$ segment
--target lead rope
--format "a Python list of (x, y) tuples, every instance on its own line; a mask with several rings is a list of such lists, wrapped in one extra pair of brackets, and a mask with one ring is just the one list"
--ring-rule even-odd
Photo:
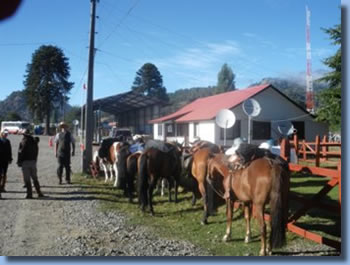
[(209, 183), (209, 184), (216, 194), (220, 197), (225, 200), (224, 195), (225, 194), (221, 192), (216, 189), (212, 183), (211, 180), (210, 181), (207, 175), (207, 183)]

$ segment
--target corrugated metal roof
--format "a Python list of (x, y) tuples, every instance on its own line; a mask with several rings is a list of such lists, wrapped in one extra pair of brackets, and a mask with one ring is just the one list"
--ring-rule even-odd
[(263, 85), (255, 86), (240, 90), (233, 91), (219, 94), (203, 98), (200, 98), (186, 105), (174, 113), (149, 121), (151, 123), (156, 123), (163, 122), (169, 120), (175, 120), (177, 123), (193, 121), (208, 120), (214, 119), (219, 110), (225, 108), (230, 109), (240, 104), (247, 99), (262, 91), (271, 86), (270, 84), (265, 84)]
[(131, 91), (124, 93), (120, 94), (99, 99), (93, 101), (93, 110), (101, 110), (108, 113), (117, 115), (124, 112), (157, 104), (165, 105), (165, 102), (155, 97), (146, 96), (142, 94)]

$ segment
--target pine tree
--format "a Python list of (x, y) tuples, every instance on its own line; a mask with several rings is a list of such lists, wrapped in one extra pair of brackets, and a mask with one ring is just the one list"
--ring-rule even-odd
[(230, 91), (235, 90), (235, 83), (234, 78), (235, 80), (235, 75), (230, 67), (225, 63), (218, 74), (218, 79), (216, 91), (216, 94)]
[(132, 88), (133, 91), (141, 93), (145, 95), (160, 98), (158, 99), (168, 100), (168, 95), (167, 97), (166, 89), (163, 85), (162, 75), (160, 73), (155, 65), (151, 63), (146, 63), (140, 68), (136, 74), (135, 80), (134, 80)]
[[(323, 63), (333, 70), (320, 79), (318, 81), (328, 82), (326, 83), (330, 86), (320, 93), (318, 97), (319, 101), (319, 106), (317, 110), (317, 121), (325, 121), (329, 123), (331, 130), (336, 131), (340, 130), (341, 124), (341, 48), (339, 48), (334, 55), (329, 57), (324, 60)], [(324, 29), (325, 32), (330, 35), (330, 39), (333, 40), (333, 45), (341, 45), (341, 25), (339, 24), (334, 27), (335, 28)]]
[(31, 63), (27, 65), (26, 73), (24, 82), (26, 99), (30, 110), (33, 112), (33, 116), (41, 120), (45, 119), (46, 125), (45, 134), (49, 134), (50, 119), (52, 111), (56, 108), (62, 107), (69, 99), (67, 95), (71, 89), (73, 85), (68, 79), (70, 75), (70, 69), (67, 58), (64, 55), (62, 50), (52, 45), (43, 45), (33, 53)]

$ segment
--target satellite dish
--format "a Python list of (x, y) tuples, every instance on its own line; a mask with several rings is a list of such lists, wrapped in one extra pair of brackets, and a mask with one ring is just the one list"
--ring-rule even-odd
[(220, 127), (225, 129), (230, 128), (235, 124), (236, 119), (235, 114), (231, 111), (227, 109), (222, 109), (217, 113), (216, 118), (216, 124)]
[(73, 120), (72, 124), (73, 122), (73, 125), (77, 126), (79, 123), (79, 121), (77, 120)]
[(296, 130), (293, 125), (290, 121), (280, 121), (282, 122), (278, 122), (277, 127), (279, 132), (284, 136), (288, 136), (296, 132)]
[(261, 110), (261, 108), (259, 102), (256, 100), (251, 98), (244, 101), (242, 106), (243, 108), (243, 110), (247, 116), (254, 117), (258, 116), (260, 114)]

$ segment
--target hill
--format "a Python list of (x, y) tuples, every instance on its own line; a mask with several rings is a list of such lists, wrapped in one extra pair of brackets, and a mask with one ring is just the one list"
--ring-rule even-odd
[(32, 118), (31, 112), (28, 109), (24, 94), (24, 91), (15, 91), (10, 94), (5, 100), (1, 101), (0, 102), (0, 119), (5, 119), (9, 113), (15, 113), (17, 114), (22, 118), (20, 119), (30, 121)]
[[(24, 92), (23, 90), (21, 91), (15, 91), (10, 94), (5, 100), (1, 101), (0, 102), (0, 120), (4, 120), (7, 119), (8, 115), (11, 114), (15, 114), (19, 116), (20, 116), (21, 120), (32, 121), (33, 121), (33, 116), (27, 105)], [(62, 112), (61, 108), (55, 116), (57, 117), (57, 121), (60, 120), (63, 115), (63, 110)], [(66, 104), (65, 109), (66, 113), (68, 113), (72, 108), (72, 106), (68, 104)]]

